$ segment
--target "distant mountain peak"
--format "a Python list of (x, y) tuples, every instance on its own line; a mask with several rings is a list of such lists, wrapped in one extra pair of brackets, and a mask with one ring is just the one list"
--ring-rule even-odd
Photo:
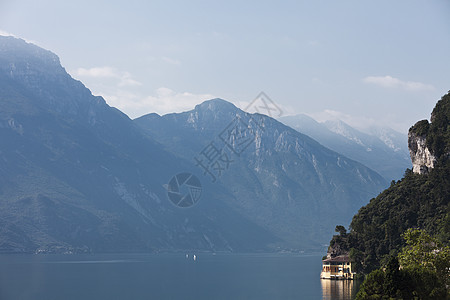
[[(20, 39), (13, 37), (0, 36), (0, 81), (4, 82), (6, 87), (9, 84), (18, 84), (21, 88), (21, 93), (35, 95), (26, 102), (20, 102), (23, 110), (31, 111), (31, 108), (67, 115), (81, 115), (93, 122), (95, 122), (96, 109), (107, 107), (106, 103), (102, 97), (93, 97), (91, 91), (84, 86), (81, 82), (74, 79), (69, 75), (60, 63), (59, 57), (52, 52)], [(17, 106), (19, 102), (10, 97), (3, 104), (3, 109), (9, 106)], [(2, 90), (3, 95), (8, 92)]]
[[(26, 62), (25, 67), (29, 68), (36, 64), (50, 66), (58, 68), (61, 68), (59, 57), (51, 51), (45, 49), (21, 39), (10, 36), (0, 36), (0, 67), (2, 71), (5, 71), (5, 65), (9, 66), (10, 75), (14, 70), (15, 68), (20, 67), (20, 63)], [(19, 66), (15, 65), (19, 63)]]
[(195, 106), (195, 110), (205, 110), (216, 111), (223, 110), (228, 111), (232, 110), (236, 110), (240, 109), (238, 108), (233, 104), (232, 103), (220, 98), (215, 98), (213, 99), (207, 100)]
[(353, 128), (349, 125), (343, 121), (339, 119), (330, 119), (332, 120), (327, 120), (324, 122), (323, 123), (328, 126), (330, 127), (335, 126), (333, 127), (338, 127), (342, 129), (349, 130), (353, 130)]
[(361, 140), (358, 136), (359, 132), (346, 123), (341, 120), (337, 119), (335, 120), (329, 120), (324, 122), (324, 124), (327, 128), (333, 132), (342, 136), (352, 141), (353, 141), (362, 146), (365, 147), (364, 143)]
[(389, 128), (380, 129), (379, 127), (372, 127), (366, 133), (352, 127), (343, 121), (338, 119), (330, 120), (319, 123), (315, 120), (305, 115), (298, 115), (282, 117), (278, 120), (305, 134), (310, 136), (329, 148), (355, 160), (365, 164), (378, 172), (388, 179), (399, 179), (404, 174), (404, 170), (410, 166), (409, 153), (407, 149), (407, 137), (403, 134), (397, 132)]

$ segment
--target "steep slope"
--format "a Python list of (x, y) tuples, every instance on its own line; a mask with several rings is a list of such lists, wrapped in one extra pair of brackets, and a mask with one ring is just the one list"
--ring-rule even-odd
[(391, 129), (393, 128), (376, 126), (372, 126), (367, 129), (367, 131), (369, 134), (376, 137), (384, 143), (390, 149), (395, 152), (399, 152), (405, 155), (408, 151), (407, 142), (407, 135)]
[[(328, 225), (337, 221), (348, 223), (356, 209), (385, 186), (386, 182), (380, 175), (362, 165), (324, 147), (309, 137), (294, 130), (267, 116), (256, 114), (247, 114), (225, 100), (213, 99), (196, 106), (194, 110), (182, 113), (160, 116), (152, 114), (136, 119), (135, 123), (142, 127), (151, 136), (179, 156), (191, 161), (193, 165), (198, 165), (197, 169), (202, 182), (215, 180), (210, 173), (204, 170), (198, 162), (204, 152), (211, 150), (211, 142), (218, 149), (223, 151), (232, 162), (225, 164), (221, 174), (210, 169), (217, 178), (214, 186), (223, 186), (227, 188), (231, 196), (230, 204), (251, 220), (284, 240), (289, 247), (304, 249), (313, 245), (318, 249), (323, 243), (324, 236), (330, 233)], [(235, 153), (231, 150), (240, 145), (240, 138), (235, 136), (232, 144), (227, 145), (225, 136), (235, 129), (236, 122), (239, 123), (243, 132), (245, 147)]]
[[(443, 243), (448, 245), (450, 240), (450, 163), (449, 159), (450, 147), (450, 94), (445, 94), (432, 111), (431, 124), (427, 120), (419, 121), (409, 129), (409, 142), (411, 153), (411, 158), (414, 163), (414, 171), (408, 169), (403, 179), (394, 183), (377, 197), (371, 200), (369, 204), (361, 208), (353, 218), (351, 225), (351, 232), (344, 238), (336, 236), (331, 243), (332, 248), (340, 248), (344, 251), (351, 251), (353, 258), (359, 265), (360, 271), (367, 272), (379, 267), (383, 259), (388, 255), (399, 250), (406, 245), (402, 235), (408, 228), (420, 228), (437, 238)], [(428, 159), (423, 159), (425, 155)]]
[(308, 116), (304, 115), (297, 115), (295, 116), (286, 116), (278, 119), (283, 123), (311, 137), (327, 147), (350, 158), (362, 163), (381, 174), (387, 180), (398, 179), (402, 177), (405, 169), (411, 167), (407, 149), (407, 137), (388, 128), (378, 128), (374, 127), (370, 129), (371, 134), (367, 134), (359, 131), (339, 120), (320, 123)]
[[(79, 82), (71, 78), (60, 64), (57, 56), (46, 50), (12, 37), (0, 37), (0, 252), (56, 252), (155, 251), (188, 249), (236, 251), (246, 251), (262, 249), (279, 239), (254, 224), (229, 206), (227, 193), (219, 188), (214, 195), (216, 202), (203, 201), (191, 209), (180, 209), (167, 200), (167, 192), (164, 187), (173, 175), (190, 169), (191, 165), (167, 151), (159, 144), (141, 132), (128, 117), (116, 109), (109, 107), (101, 97), (96, 97)], [(210, 193), (206, 190), (203, 197), (211, 197)]]

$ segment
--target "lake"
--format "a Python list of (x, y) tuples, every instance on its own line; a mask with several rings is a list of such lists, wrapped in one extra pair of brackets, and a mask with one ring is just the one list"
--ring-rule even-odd
[(0, 255), (0, 300), (35, 299), (39, 300), (102, 299), (193, 299), (197, 300), (230, 299), (328, 299), (353, 299), (358, 283), (351, 282), (324, 280), (319, 279), (322, 255), (258, 254), (211, 254), (197, 253), (195, 261), (192, 254), (152, 254), (51, 255)]

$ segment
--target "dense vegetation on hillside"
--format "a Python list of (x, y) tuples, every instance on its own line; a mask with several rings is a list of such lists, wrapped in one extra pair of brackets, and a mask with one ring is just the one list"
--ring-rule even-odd
[(432, 113), (431, 118), (431, 125), (427, 134), (427, 145), (434, 154), (442, 160), (448, 159), (450, 151), (450, 91), (448, 94), (444, 95), (440, 101), (436, 105)]
[(447, 289), (450, 283), (450, 246), (444, 246), (438, 241), (430, 236), (424, 231), (416, 229), (408, 229), (403, 236), (407, 244), (397, 256), (391, 254), (384, 268), (373, 271), (368, 275), (357, 295), (357, 300), (374, 299), (445, 299), (449, 297)]
[[(426, 138), (426, 146), (436, 158), (435, 167), (427, 174), (416, 174), (407, 168), (403, 179), (396, 182), (392, 182), (390, 187), (374, 198), (354, 216), (348, 233), (337, 227), (336, 231), (341, 233), (333, 237), (330, 243), (329, 252), (337, 254), (348, 251), (354, 263), (354, 271), (365, 274), (370, 274), (367, 278), (360, 295), (360, 299), (372, 299), (371, 295), (378, 299), (375, 295), (383, 295), (395, 298), (409, 298), (402, 293), (406, 291), (412, 292), (408, 285), (419, 289), (426, 286), (431, 288), (422, 291), (416, 290), (414, 296), (423, 299), (437, 299), (446, 293), (445, 283), (435, 279), (449, 276), (448, 272), (449, 266), (446, 266), (447, 274), (438, 274), (436, 269), (423, 269), (422, 266), (432, 266), (436, 263), (431, 260), (440, 253), (446, 253), (447, 263), (450, 240), (450, 162), (449, 158), (450, 146), (450, 93), (447, 93), (437, 104), (432, 113), (430, 124), (427, 120), (417, 122), (410, 130), (413, 135)], [(424, 245), (436, 247), (426, 253), (423, 259), (415, 264), (405, 258), (407, 253), (412, 257), (412, 249), (418, 249)], [(403, 282), (403, 286), (395, 285), (399, 282)], [(399, 270), (399, 259), (402, 266)], [(412, 228), (417, 230), (412, 234)]]
[(392, 182), (390, 187), (373, 199), (355, 215), (351, 223), (351, 231), (346, 239), (348, 243), (347, 248), (357, 263), (357, 269), (366, 273), (378, 267), (383, 263), (383, 259), (390, 253), (399, 251), (406, 244), (401, 235), (409, 228), (420, 228), (434, 236), (441, 242), (448, 245), (450, 238), (450, 163), (449, 159), (450, 139), (450, 93), (444, 96), (436, 105), (431, 116), (431, 124), (426, 121), (419, 121), (409, 130), (419, 136), (426, 136), (426, 142), (427, 146), (437, 159), (436, 167), (427, 174), (423, 175), (413, 173), (410, 169), (406, 170), (404, 178), (397, 182)]
[(441, 158), (441, 160), (447, 159), (450, 151), (450, 93), (443, 96), (443, 97), (436, 105), (431, 115), (431, 124), (426, 120), (421, 120), (411, 127), (410, 131), (419, 136), (426, 136), (426, 145), (435, 156)]
[(330, 243), (330, 248), (337, 252), (349, 252), (355, 263), (356, 271), (367, 273), (379, 267), (387, 256), (398, 252), (406, 243), (401, 234), (410, 228), (420, 228), (436, 237), (442, 243), (448, 246), (450, 239), (450, 209), (449, 205), (450, 185), (450, 162), (446, 161), (443, 165), (438, 166), (426, 175), (414, 174), (411, 170), (407, 170), (403, 179), (393, 184), (377, 197), (371, 200), (369, 204), (361, 208), (352, 221), (349, 234), (342, 232), (338, 235), (334, 236)]
[(409, 228), (421, 228), (437, 237), (440, 242), (447, 243), (450, 239), (450, 225), (449, 206), (450, 184), (450, 163), (446, 162), (445, 166), (440, 166), (434, 169), (427, 175), (419, 175), (407, 170), (404, 178), (387, 189), (376, 198), (372, 199), (368, 205), (360, 209), (358, 213), (352, 220), (348, 248), (353, 248), (351, 254), (360, 264), (358, 269), (367, 272), (380, 266), (384, 256), (401, 249), (406, 244), (400, 235)]

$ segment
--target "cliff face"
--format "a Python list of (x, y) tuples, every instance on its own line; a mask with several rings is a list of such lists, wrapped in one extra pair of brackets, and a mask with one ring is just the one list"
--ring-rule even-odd
[(415, 131), (410, 130), (408, 134), (408, 145), (413, 166), (413, 172), (420, 174), (427, 174), (430, 170), (430, 169), (434, 168), (436, 161), (436, 157), (431, 152), (427, 146), (426, 139), (426, 135), (418, 135)]
[(448, 93), (437, 103), (431, 115), (431, 124), (426, 120), (420, 121), (410, 128), (408, 135), (408, 144), (411, 158), (413, 165), (413, 173), (426, 174), (436, 166), (438, 160), (444, 161), (449, 157), (450, 149), (450, 125), (450, 93)]

